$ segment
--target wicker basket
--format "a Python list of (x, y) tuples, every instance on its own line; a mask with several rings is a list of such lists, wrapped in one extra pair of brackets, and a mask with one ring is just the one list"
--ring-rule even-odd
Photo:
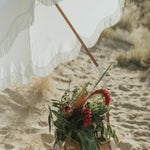
[[(71, 142), (72, 145), (70, 147), (69, 144), (65, 141), (62, 145), (61, 150), (80, 150), (80, 144), (76, 141), (72, 139)], [(107, 142), (103, 142), (99, 141), (97, 144), (97, 150), (111, 150), (110, 143), (106, 141)]]
[[(80, 150), (80, 144), (76, 141), (73, 139), (71, 139), (71, 146), (66, 142), (68, 141), (64, 141), (60, 148), (60, 150)], [(93, 92), (87, 97), (85, 96), (87, 96), (84, 92), (83, 90), (83, 92), (79, 98), (78, 99), (75, 105), (78, 108), (82, 107), (86, 101), (94, 95), (98, 94), (99, 92), (99, 90)], [(111, 150), (110, 142), (109, 141), (105, 141), (103, 142), (99, 141), (97, 144), (97, 150)], [(110, 122), (109, 121), (109, 113), (106, 113), (106, 117), (107, 121), (108, 125)], [(107, 130), (109, 130), (109, 126), (107, 125)], [(118, 142), (117, 140), (117, 142), (116, 145)]]
[(107, 141), (105, 142), (100, 142), (100, 140), (97, 144), (98, 146), (97, 150), (111, 150), (110, 144), (111, 143)]

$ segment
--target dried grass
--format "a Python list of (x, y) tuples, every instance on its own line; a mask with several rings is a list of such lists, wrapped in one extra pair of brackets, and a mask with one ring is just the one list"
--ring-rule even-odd
[(143, 73), (144, 72), (141, 72), (140, 77), (140, 81), (143, 82), (147, 81), (149, 88), (150, 86), (150, 67), (148, 70)]
[(142, 49), (133, 49), (131, 50), (127, 53), (122, 52), (118, 54), (117, 53), (116, 59), (118, 63), (119, 66), (124, 67), (128, 67), (130, 69), (146, 69), (150, 68), (150, 50)]
[(43, 96), (41, 97), (49, 95), (49, 93), (53, 93), (54, 91), (54, 84), (53, 80), (51, 80), (52, 78), (50, 74), (49, 76), (38, 78), (34, 77), (31, 82), (32, 88), (31, 86), (30, 91), (32, 91), (40, 96)]
[(136, 48), (141, 48), (142, 46), (140, 45), (145, 45), (145, 43), (150, 37), (150, 1), (148, 0), (126, 0), (126, 6), (123, 12), (121, 19), (118, 24), (117, 24), (111, 28), (105, 29), (101, 36), (101, 37), (117, 40), (125, 41), (136, 46)]
[(102, 33), (100, 38), (113, 39), (115, 39), (115, 32), (112, 28), (109, 28), (105, 29)]
[(118, 24), (111, 28), (104, 30), (101, 37), (104, 38), (121, 41), (124, 41), (134, 46), (127, 52), (121, 52), (117, 54), (116, 59), (119, 65), (119, 66), (126, 67), (132, 69), (146, 69), (150, 68), (150, 1), (148, 0), (126, 0), (126, 7), (123, 14), (121, 19)]

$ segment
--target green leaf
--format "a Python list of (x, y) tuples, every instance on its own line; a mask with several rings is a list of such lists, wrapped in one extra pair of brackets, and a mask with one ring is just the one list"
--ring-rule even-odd
[(56, 102), (53, 102), (53, 106), (57, 108), (60, 108), (61, 104)]
[(49, 110), (48, 123), (49, 121), (49, 131), (51, 131), (51, 124), (53, 124), (53, 120), (52, 111), (50, 106), (48, 106)]
[(51, 119), (53, 119), (51, 107), (49, 106), (48, 106)]
[(68, 144), (71, 145), (71, 138), (72, 132), (71, 130), (68, 134), (67, 139)]
[(49, 114), (48, 118), (49, 128), (49, 132), (51, 132), (51, 118)]
[(81, 150), (96, 150), (97, 148), (96, 140), (95, 139), (91, 131), (87, 128), (83, 128), (80, 130), (78, 130), (78, 136), (80, 140)]
[(55, 99), (51, 99), (51, 101), (55, 102), (59, 102), (60, 100)]
[(109, 124), (109, 131), (112, 135), (113, 132), (111, 126)]
[(104, 131), (106, 140), (108, 140), (108, 131), (106, 127), (104, 125)]
[(93, 89), (94, 91), (95, 88), (100, 82), (106, 74), (107, 72), (110, 68), (112, 64), (109, 65), (109, 66), (102, 75), (96, 83)]
[(59, 117), (63, 117), (62, 114), (61, 115), (58, 111), (52, 110), (51, 110), (54, 115), (58, 118)]
[(48, 106), (49, 110), (49, 112), (51, 112), (51, 108), (52, 107)]

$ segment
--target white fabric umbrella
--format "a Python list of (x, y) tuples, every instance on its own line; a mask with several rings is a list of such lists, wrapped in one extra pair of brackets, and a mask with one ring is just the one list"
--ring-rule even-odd
[(80, 43), (58, 10), (59, 5), (62, 9), (87, 47), (92, 47), (96, 42), (102, 31), (106, 28), (113, 25), (118, 22), (122, 13), (122, 8), (125, 0), (68, 0), (60, 1), (58, 5), (48, 6), (58, 1), (46, 0), (0, 0), (0, 89), (4, 89), (8, 87), (10, 83), (15, 82), (26, 83), (31, 80), (32, 75), (45, 76), (49, 74), (58, 64), (62, 62), (71, 60), (76, 58), (78, 54), (81, 47)]

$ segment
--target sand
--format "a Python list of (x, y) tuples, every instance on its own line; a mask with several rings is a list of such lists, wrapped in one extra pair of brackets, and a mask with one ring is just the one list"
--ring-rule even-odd
[[(53, 132), (49, 135), (47, 118), (48, 116), (48, 105), (52, 104), (49, 99), (54, 98), (60, 99), (65, 90), (65, 89), (79, 87), (90, 80), (93, 85), (99, 77), (99, 73), (94, 66), (85, 52), (82, 49), (77, 59), (73, 61), (60, 64), (50, 75), (44, 78), (33, 77), (32, 81), (27, 85), (14, 84), (0, 93), (0, 150), (49, 150), (54, 140)], [(120, 143), (118, 147), (122, 150), (150, 150), (150, 88), (147, 81), (141, 83), (139, 79), (141, 71), (131, 71), (121, 68), (116, 65), (115, 56), (116, 52), (129, 49), (130, 45), (122, 42), (103, 39), (98, 41), (96, 45), (91, 49), (92, 53), (100, 65), (105, 69), (113, 62), (114, 63), (106, 77), (108, 88), (111, 94), (112, 100), (111, 104), (112, 108), (110, 118), (111, 123), (116, 130)], [(103, 88), (102, 83), (97, 88)]]

